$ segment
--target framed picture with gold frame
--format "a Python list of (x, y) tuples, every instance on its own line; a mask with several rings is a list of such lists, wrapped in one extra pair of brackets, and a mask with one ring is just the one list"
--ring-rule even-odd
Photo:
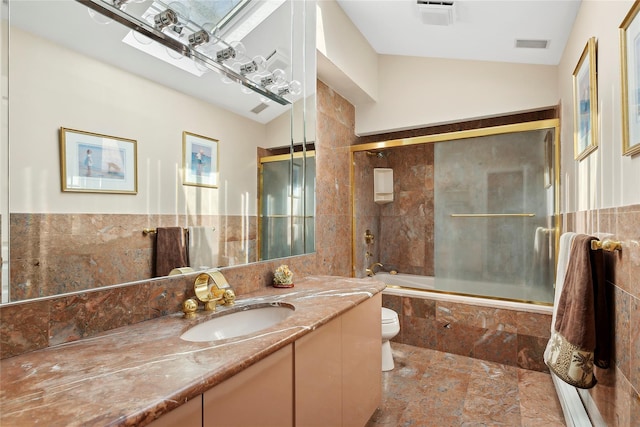
[(218, 140), (184, 131), (183, 134), (183, 185), (217, 188), (219, 175)]
[(595, 37), (591, 37), (588, 41), (582, 53), (573, 73), (574, 122), (574, 158), (577, 160), (582, 160), (587, 157), (598, 147), (597, 134), (597, 90), (596, 67), (596, 41)]
[(137, 141), (129, 139), (60, 127), (61, 188), (65, 192), (80, 192), (137, 194)]
[(640, 8), (640, 2), (636, 0), (620, 26), (621, 77), (623, 130), (622, 134), (623, 148), (622, 146), (623, 155), (634, 155), (640, 153), (640, 19), (636, 19)]

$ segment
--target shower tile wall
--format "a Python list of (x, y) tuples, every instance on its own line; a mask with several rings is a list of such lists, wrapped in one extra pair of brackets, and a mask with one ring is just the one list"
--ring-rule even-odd
[[(381, 262), (386, 270), (394, 269), (403, 273), (433, 276), (434, 271), (433, 256), (433, 144), (425, 144), (385, 150), (382, 157), (362, 152), (354, 153), (355, 164), (357, 221), (356, 226), (356, 266), (367, 266), (374, 262)], [(378, 167), (392, 168), (394, 175), (394, 202), (378, 206), (373, 200), (373, 169)], [(373, 245), (367, 245), (364, 240), (365, 229), (371, 230), (375, 237)], [(364, 269), (357, 268), (356, 275), (360, 277), (364, 274)], [(373, 255), (368, 260), (365, 256), (367, 250)]]

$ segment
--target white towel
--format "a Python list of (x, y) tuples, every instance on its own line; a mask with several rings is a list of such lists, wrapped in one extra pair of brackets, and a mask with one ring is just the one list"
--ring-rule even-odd
[(209, 268), (214, 268), (218, 266), (218, 249), (214, 229), (210, 226), (206, 227), (202, 226), (194, 226), (188, 228), (189, 234), (189, 266), (197, 270)]
[[(577, 233), (571, 232), (566, 232), (561, 235), (559, 245), (558, 261), (556, 273), (555, 291), (554, 298), (553, 312), (551, 326), (551, 332), (553, 333), (556, 320), (558, 303), (561, 295), (571, 251), (573, 240)], [(545, 350), (544, 357), (547, 361), (550, 349), (550, 341)]]

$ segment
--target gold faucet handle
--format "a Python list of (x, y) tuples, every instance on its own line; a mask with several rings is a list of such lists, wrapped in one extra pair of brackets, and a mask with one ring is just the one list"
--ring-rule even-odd
[(198, 304), (195, 299), (191, 298), (189, 298), (183, 302), (183, 306), (182, 310), (184, 314), (184, 317), (189, 319), (195, 317), (198, 306)]
[(211, 311), (215, 312), (217, 304), (224, 304), (223, 295), (223, 291), (217, 289), (213, 289), (209, 295), (208, 299), (205, 304), (205, 311)]
[(226, 305), (227, 305), (231, 306), (235, 304), (235, 301), (236, 297), (234, 291), (230, 289), (228, 289), (224, 291), (223, 297)]

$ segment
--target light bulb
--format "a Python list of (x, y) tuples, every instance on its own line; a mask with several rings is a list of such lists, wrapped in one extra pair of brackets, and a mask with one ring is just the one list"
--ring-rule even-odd
[(300, 82), (296, 80), (292, 80), (289, 84), (289, 90), (291, 94), (296, 96), (300, 94), (302, 91), (302, 86)]
[(183, 54), (179, 52), (168, 47), (165, 47), (166, 51), (169, 57), (175, 60), (180, 60), (184, 57)]
[(284, 71), (280, 69), (276, 69), (271, 73), (255, 75), (254, 82), (265, 88), (270, 86), (277, 85), (281, 85), (285, 80), (286, 75)]
[(135, 40), (142, 45), (148, 45), (152, 43), (153, 41), (152, 39), (136, 31), (132, 30), (132, 35)]
[(271, 89), (280, 96), (288, 95), (289, 94), (295, 96), (301, 94), (302, 87), (300, 83), (296, 80), (292, 80), (292, 81), (286, 84), (275, 87)]
[(177, 18), (177, 22), (176, 22), (170, 27), (172, 31), (181, 36), (183, 30), (187, 25), (189, 21), (190, 17), (190, 8), (186, 4), (178, 2), (172, 2), (168, 4), (169, 9), (175, 12)]
[(171, 9), (164, 10), (166, 11), (161, 12), (154, 16), (154, 22), (155, 26), (158, 30), (162, 30), (168, 26), (177, 24), (178, 20), (177, 14)]
[(266, 60), (261, 56), (256, 56), (249, 62), (242, 64), (240, 64), (239, 71), (242, 75), (252, 74), (261, 71), (265, 69)]
[(216, 62), (222, 62), (233, 59), (236, 59), (243, 56), (246, 51), (243, 44), (240, 42), (233, 42), (228, 45), (230, 46), (216, 52)]
[(107, 25), (111, 23), (112, 21), (111, 19), (102, 14), (97, 12), (92, 9), (88, 8), (88, 13), (92, 20), (97, 23), (101, 25)]
[(202, 29), (189, 35), (188, 38), (189, 44), (193, 47), (199, 46), (207, 43), (210, 41), (210, 37), (208, 32), (206, 30)]

